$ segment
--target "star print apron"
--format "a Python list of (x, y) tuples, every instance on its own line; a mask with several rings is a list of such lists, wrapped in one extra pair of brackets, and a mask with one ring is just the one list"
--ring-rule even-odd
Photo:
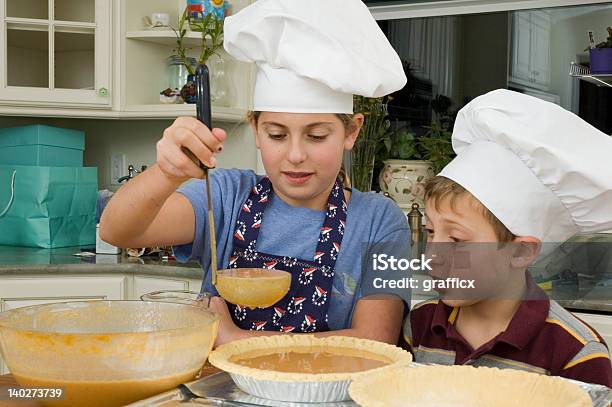
[(264, 211), (273, 192), (270, 180), (266, 177), (253, 187), (248, 198), (243, 205), (237, 221), (233, 241), (233, 252), (230, 258), (230, 268), (261, 268), (282, 270), (291, 273), (292, 279), (288, 294), (272, 307), (251, 309), (232, 304), (228, 304), (234, 322), (242, 329), (257, 330), (264, 330), (299, 333), (325, 331), (329, 331), (327, 314), (331, 295), (335, 263), (340, 249), (345, 227), (347, 207), (341, 182), (337, 180), (329, 196), (326, 216), (321, 228), (316, 249), (311, 259), (298, 259), (257, 252), (256, 245)]

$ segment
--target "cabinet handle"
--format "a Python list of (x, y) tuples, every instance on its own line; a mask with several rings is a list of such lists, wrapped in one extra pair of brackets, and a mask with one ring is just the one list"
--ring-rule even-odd
[(98, 89), (98, 94), (103, 97), (108, 96), (108, 89), (104, 87), (102, 87)]

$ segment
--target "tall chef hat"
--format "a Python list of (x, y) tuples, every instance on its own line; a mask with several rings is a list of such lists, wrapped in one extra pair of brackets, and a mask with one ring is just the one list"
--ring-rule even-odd
[(260, 0), (224, 20), (224, 48), (230, 55), (241, 61), (256, 63), (258, 69), (253, 104), (256, 111), (319, 113), (353, 113), (353, 94), (371, 97), (380, 97), (401, 89), (407, 81), (400, 59), (368, 10), (361, 0)]
[(512, 233), (518, 236), (534, 236), (544, 242), (559, 243), (578, 233), (595, 232), (612, 229), (612, 138), (593, 127), (574, 114), (554, 104), (508, 90), (495, 90), (473, 100), (459, 112), (453, 131), (453, 147), (458, 156), (438, 174), (449, 178), (463, 186), (488, 208)]

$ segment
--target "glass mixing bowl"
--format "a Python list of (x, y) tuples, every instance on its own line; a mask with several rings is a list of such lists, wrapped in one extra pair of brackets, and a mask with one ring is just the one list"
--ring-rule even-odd
[(63, 406), (119, 406), (163, 392), (179, 384), (193, 380), (205, 362), (216, 338), (219, 322), (218, 314), (192, 305), (164, 302), (132, 301), (82, 301), (39, 305), (0, 312), (0, 351), (4, 361), (19, 384), (24, 387), (63, 388), (63, 399), (53, 401), (45, 400), (45, 404)]

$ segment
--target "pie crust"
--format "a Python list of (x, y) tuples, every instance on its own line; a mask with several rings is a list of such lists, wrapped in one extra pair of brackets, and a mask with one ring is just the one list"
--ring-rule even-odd
[(407, 407), (411, 406), (426, 407), (531, 407), (553, 406), (558, 407), (592, 407), (592, 401), (588, 394), (578, 386), (559, 378), (510, 369), (466, 366), (424, 366), (422, 367), (400, 367), (377, 372), (356, 379), (349, 387), (349, 392), (352, 399), (363, 407)]
[[(256, 337), (232, 342), (220, 346), (210, 354), (209, 360), (212, 365), (229, 373), (238, 387), (248, 393), (258, 397), (282, 401), (309, 402), (328, 402), (348, 400), (348, 386), (353, 379), (376, 372), (382, 372), (393, 368), (411, 364), (412, 358), (410, 353), (398, 347), (381, 342), (344, 336), (334, 336), (321, 338), (305, 334)], [(364, 371), (345, 373), (296, 373), (262, 369), (244, 366), (231, 360), (242, 355), (251, 355), (255, 353), (276, 353), (280, 348), (285, 352), (295, 351), (304, 352), (310, 349), (319, 350), (322, 348), (338, 350), (347, 348), (347, 354), (355, 355), (360, 350), (370, 355), (374, 355), (390, 363), (384, 366)]]

